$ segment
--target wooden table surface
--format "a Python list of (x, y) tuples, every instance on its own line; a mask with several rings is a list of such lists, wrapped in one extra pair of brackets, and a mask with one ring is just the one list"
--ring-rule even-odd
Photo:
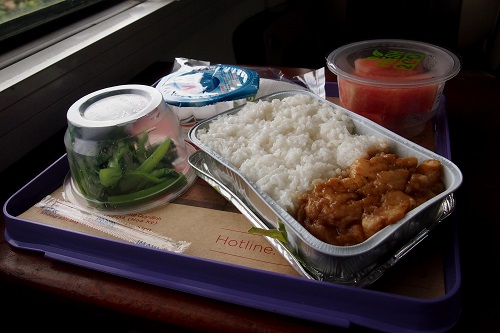
[[(0, 243), (0, 290), (3, 302), (4, 323), (14, 324), (21, 331), (29, 329), (42, 329), (54, 331), (84, 331), (131, 332), (161, 332), (170, 328), (176, 331), (237, 332), (364, 332), (369, 330), (358, 328), (344, 329), (195, 296), (48, 259), (39, 253), (12, 248), (5, 240), (3, 233), (4, 225), (2, 216)], [(493, 300), (494, 307), (483, 306), (483, 297), (500, 294), (498, 284), (500, 261), (500, 227), (495, 209), (499, 176), (495, 168), (498, 164), (498, 134), (500, 102), (500, 79), (483, 74), (463, 72), (446, 84), (445, 91), (449, 121), (452, 159), (464, 173), (464, 183), (457, 193), (457, 207), (454, 214), (459, 224), (462, 277), (463, 314), (455, 329), (459, 331), (468, 328), (476, 332), (489, 332), (491, 327), (500, 327), (497, 302)], [(61, 131), (16, 165), (3, 172), (0, 179), (4, 185), (1, 204), (19, 188), (63, 154), (64, 149)], [(165, 73), (165, 64), (156, 64), (132, 83), (151, 84)], [(304, 69), (282, 69), (289, 78), (310, 70)], [(328, 80), (336, 80), (332, 73), (327, 73)], [(474, 316), (480, 312), (480, 319)]]

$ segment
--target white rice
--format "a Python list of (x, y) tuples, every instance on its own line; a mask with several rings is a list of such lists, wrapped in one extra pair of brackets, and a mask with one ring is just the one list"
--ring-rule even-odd
[(388, 139), (371, 136), (353, 134), (354, 124), (347, 114), (342, 109), (333, 107), (307, 95), (299, 94), (280, 100), (249, 102), (236, 114), (222, 116), (211, 122), (208, 130), (200, 130), (197, 135), (200, 141), (218, 153), (239, 170), (250, 180), (256, 184), (282, 207), (293, 215), (296, 210), (296, 200), (298, 196), (313, 189), (315, 183), (334, 177), (347, 175), (349, 166), (358, 158), (367, 157), (375, 152), (388, 150), (389, 144)]

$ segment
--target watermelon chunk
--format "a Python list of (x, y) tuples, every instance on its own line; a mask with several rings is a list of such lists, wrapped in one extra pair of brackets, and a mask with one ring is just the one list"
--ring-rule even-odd
[(354, 64), (355, 70), (355, 74), (358, 76), (368, 78), (382, 77), (385, 79), (395, 78), (395, 81), (402, 77), (410, 77), (418, 74), (422, 74), (424, 71), (423, 65), (420, 61), (412, 67), (409, 63), (407, 66), (393, 66), (398, 64), (397, 59), (388, 59), (391, 61), (383, 61), (382, 59), (374, 58), (360, 58), (355, 60)]
[[(419, 132), (433, 115), (434, 105), (439, 92), (439, 84), (434, 84), (423, 86), (404, 86), (398, 87), (394, 84), (389, 87), (385, 86), (377, 86), (352, 81), (338, 76), (339, 93), (340, 101), (342, 106), (371, 120), (391, 130), (404, 136), (413, 136), (415, 132)], [(413, 77), (424, 72), (421, 62), (409, 64), (404, 70), (393, 65), (398, 64), (398, 59), (384, 62), (379, 59), (362, 58), (355, 61), (355, 74), (359, 77), (393, 83), (411, 81)]]

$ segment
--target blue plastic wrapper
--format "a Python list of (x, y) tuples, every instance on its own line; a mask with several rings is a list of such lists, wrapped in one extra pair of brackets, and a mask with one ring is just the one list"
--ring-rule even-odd
[(224, 101), (230, 101), (242, 99), (251, 98), (255, 96), (259, 87), (259, 76), (257, 72), (249, 69), (237, 66), (220, 65), (200, 66), (192, 67), (190, 71), (181, 71), (175, 72), (164, 77), (159, 81), (156, 87), (162, 94), (166, 103), (170, 105), (181, 107), (200, 107)]
[(162, 78), (154, 85), (161, 93), (165, 102), (177, 116), (180, 122), (182, 135), (187, 141), (187, 131), (198, 122), (235, 107), (245, 104), (247, 100), (254, 100), (259, 89), (260, 75), (255, 71), (237, 66), (216, 64), (218, 65), (184, 66), (174, 72)]

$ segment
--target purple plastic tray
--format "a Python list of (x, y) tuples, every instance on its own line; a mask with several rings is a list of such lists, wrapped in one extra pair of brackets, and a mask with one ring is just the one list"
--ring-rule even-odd
[[(455, 325), (461, 313), (460, 290), (461, 281), (460, 274), (457, 227), (455, 223), (446, 223), (451, 232), (440, 234), (444, 255), (445, 295), (431, 299), (424, 299), (404, 296), (363, 288), (352, 287), (286, 275), (144, 247), (87, 234), (79, 233), (23, 219), (18, 216), (61, 186), (69, 169), (67, 158), (63, 156), (9, 198), (3, 208), (5, 219), (5, 237), (10, 246), (41, 252), (49, 258), (167, 288), (259, 309), (345, 328), (356, 325), (387, 332), (445, 332)], [(436, 152), (450, 159), (450, 149), (444, 96), (434, 120)], [(336, 83), (326, 83), (326, 96), (337, 97), (338, 92)]]

